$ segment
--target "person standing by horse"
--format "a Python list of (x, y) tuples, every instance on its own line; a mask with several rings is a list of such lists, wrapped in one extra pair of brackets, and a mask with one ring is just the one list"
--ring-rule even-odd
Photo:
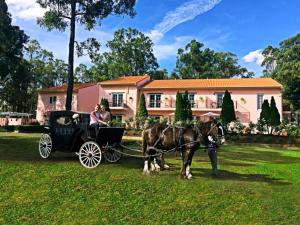
[[(209, 134), (206, 141), (207, 143), (207, 150), (209, 158), (211, 163), (212, 171), (212, 175), (216, 176), (216, 175), (220, 174), (219, 173), (217, 165), (217, 154), (219, 146), (219, 145), (216, 139), (217, 138), (210, 134)], [(214, 129), (216, 126), (217, 128), (217, 121), (214, 119), (213, 118), (211, 125), (211, 129)]]

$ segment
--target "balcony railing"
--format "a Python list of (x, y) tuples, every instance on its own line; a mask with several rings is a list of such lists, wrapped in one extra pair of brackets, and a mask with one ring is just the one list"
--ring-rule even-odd
[[(148, 102), (147, 107), (150, 109), (172, 109), (176, 108), (176, 101), (174, 100), (172, 101), (166, 101), (152, 102)], [(206, 101), (197, 103), (197, 102), (192, 103), (191, 106), (192, 109), (217, 109), (222, 107), (218, 107), (218, 103), (210, 100), (208, 100)]]
[(112, 108), (125, 108), (126, 106), (127, 105), (123, 102), (109, 102), (109, 107)]

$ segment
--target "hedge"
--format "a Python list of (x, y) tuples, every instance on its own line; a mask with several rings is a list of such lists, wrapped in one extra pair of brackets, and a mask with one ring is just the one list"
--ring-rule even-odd
[(281, 144), (286, 145), (284, 144), (300, 145), (300, 137), (286, 136), (267, 135), (261, 134), (242, 135), (236, 134), (227, 134), (226, 137), (226, 141), (228, 141), (234, 143), (251, 143), (270, 144)]
[(45, 130), (44, 126), (38, 125), (17, 125), (15, 126), (1, 126), (0, 128), (0, 132), (12, 132), (29, 133), (41, 133), (45, 132)]

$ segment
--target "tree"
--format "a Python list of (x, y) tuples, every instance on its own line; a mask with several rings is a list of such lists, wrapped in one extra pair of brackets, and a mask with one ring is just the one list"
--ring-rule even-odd
[(193, 119), (191, 105), (188, 95), (188, 91), (184, 91), (186, 92), (182, 95), (183, 108), (184, 106), (183, 111), (183, 115), (184, 113), (183, 120), (185, 121), (189, 120), (190, 121)]
[(226, 90), (223, 98), (221, 114), (220, 117), (222, 121), (226, 126), (227, 128), (227, 124), (237, 119), (236, 118), (236, 117), (234, 109), (234, 104), (231, 98), (231, 96), (228, 90)]
[(104, 107), (104, 110), (110, 112), (111, 112), (110, 109), (108, 99), (104, 98), (102, 98), (100, 104), (101, 105), (105, 106)]
[(148, 71), (147, 74), (148, 72), (152, 80), (160, 80), (169, 79), (167, 70), (165, 69), (161, 69), (163, 70)]
[[(46, 10), (46, 11), (43, 17), (38, 19), (38, 24), (45, 27), (49, 30), (57, 29), (59, 31), (65, 31), (67, 27), (70, 27), (69, 47), (68, 66), (68, 82), (66, 102), (66, 110), (71, 110), (72, 101), (74, 68), (74, 54), (75, 36), (76, 22), (77, 22), (85, 26), (88, 31), (94, 28), (97, 22), (107, 17), (111, 14), (119, 15), (126, 14), (132, 16), (136, 15), (133, 9), (136, 0), (108, 0), (104, 1), (98, 0), (94, 1), (84, 0), (37, 0), (40, 6)], [(95, 50), (98, 50), (100, 45), (94, 38), (90, 38), (80, 44), (77, 41), (78, 56), (84, 54), (84, 49), (86, 49), (89, 54)]]
[(183, 112), (182, 108), (183, 110), (182, 94), (178, 92), (177, 91), (176, 98), (176, 102), (175, 117), (175, 122), (178, 122), (183, 120)]
[(130, 28), (126, 29), (123, 28), (116, 31), (112, 40), (108, 41), (107, 46), (109, 51), (102, 54), (97, 54), (92, 61), (94, 65), (91, 70), (97, 69), (100, 76), (106, 75), (109, 79), (123, 75), (142, 75), (146, 73), (155, 74), (158, 67), (157, 60), (154, 55), (153, 50), (153, 43), (150, 38), (145, 35), (141, 32), (135, 29)]
[(31, 108), (30, 100), (30, 96), (29, 89), (31, 80), (30, 67), (27, 61), (25, 60), (21, 60), (17, 66), (15, 66), (15, 71), (10, 75), (10, 79), (6, 82), (6, 84), (3, 89), (3, 95), (1, 96), (5, 100), (7, 104), (7, 108), (6, 109), (11, 111), (18, 112), (29, 112)]
[(0, 99), (2, 103), (7, 101), (4, 96), (9, 93), (4, 93), (10, 90), (7, 89), (8, 82), (12, 82), (12, 77), (17, 76), (15, 73), (22, 68), (19, 66), (22, 64), (23, 52), (23, 48), (28, 39), (28, 37), (18, 26), (14, 26), (10, 23), (12, 22), (10, 14), (9, 14), (7, 5), (4, 0), (0, 0)]
[(261, 125), (266, 127), (266, 129), (269, 135), (270, 132), (269, 130), (270, 122), (270, 107), (269, 103), (267, 99), (266, 98), (263, 102), (261, 111), (259, 120), (260, 120)]
[(280, 43), (278, 48), (270, 46), (266, 47), (263, 52), (264, 58), (262, 65), (265, 67), (264, 72), (264, 77), (270, 77), (276, 80), (284, 86), (283, 95), (284, 99), (288, 100), (292, 106), (293, 110), (295, 111), (300, 109), (300, 105), (297, 100), (300, 95), (300, 90), (296, 84), (300, 84), (300, 33), (294, 36), (285, 40)]
[(28, 99), (27, 104), (31, 105), (28, 112), (35, 113), (37, 101), (37, 90), (43, 88), (47, 88), (47, 87), (63, 85), (67, 81), (68, 65), (64, 61), (59, 59), (55, 59), (52, 52), (47, 51), (47, 50), (42, 48), (40, 44), (37, 40), (30, 40), (25, 47), (24, 56), (28, 62), (31, 79), (30, 84), (28, 90)]
[(184, 49), (178, 49), (176, 66), (175, 71), (181, 79), (199, 78), (230, 78), (236, 76), (247, 77), (251, 77), (255, 74), (247, 71), (247, 69), (238, 65), (238, 60), (235, 54), (228, 52), (216, 52), (208, 48), (202, 49), (205, 46), (201, 43), (194, 40), (188, 43)]
[(148, 116), (148, 112), (146, 107), (146, 103), (144, 94), (143, 93), (140, 95), (139, 106), (137, 116), (138, 123), (139, 122), (144, 123)]
[(281, 122), (280, 121), (280, 115), (276, 106), (276, 103), (274, 98), (272, 95), (270, 105), (270, 113), (269, 117), (270, 125), (272, 128), (271, 133), (272, 135), (274, 127), (279, 126)]

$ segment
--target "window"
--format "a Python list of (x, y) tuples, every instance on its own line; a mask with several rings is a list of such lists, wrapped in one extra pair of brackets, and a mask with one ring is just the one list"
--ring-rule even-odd
[(257, 109), (261, 109), (262, 108), (263, 98), (264, 94), (257, 94)]
[(149, 117), (155, 120), (159, 121), (161, 117), (162, 116), (154, 115), (150, 115)]
[(112, 120), (120, 122), (122, 122), (122, 115), (112, 115)]
[(221, 108), (222, 107), (223, 97), (224, 97), (224, 93), (219, 93), (215, 94), (217, 95), (217, 108)]
[(152, 108), (160, 108), (161, 104), (161, 94), (150, 94), (150, 102), (149, 106)]
[(49, 103), (51, 104), (55, 104), (56, 102), (56, 96), (52, 96), (50, 97), (49, 98)]
[(190, 102), (191, 106), (191, 108), (194, 108), (195, 106), (195, 94), (188, 94), (188, 98)]
[(113, 93), (112, 96), (112, 107), (119, 107), (123, 106), (123, 93)]

